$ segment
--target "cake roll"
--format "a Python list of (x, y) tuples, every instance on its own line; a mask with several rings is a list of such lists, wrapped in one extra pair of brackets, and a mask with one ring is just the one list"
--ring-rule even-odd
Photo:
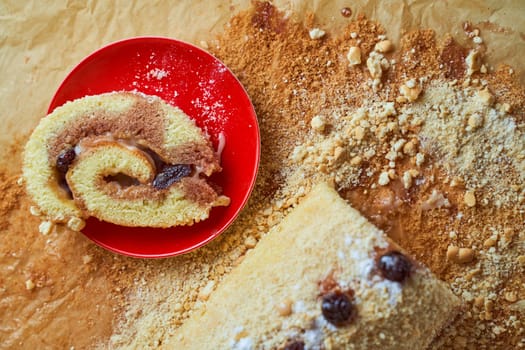
[[(132, 92), (111, 92), (82, 98), (66, 103), (41, 120), (32, 133), (25, 147), (23, 163), (23, 178), (28, 192), (38, 207), (38, 213), (52, 222), (78, 223), (92, 216), (104, 221), (124, 226), (153, 227), (167, 227), (192, 224), (207, 219), (212, 207), (228, 205), (230, 200), (207, 180), (213, 173), (221, 171), (220, 156), (214, 149), (207, 135), (181, 110), (156, 97)], [(80, 228), (79, 224), (70, 226)]]
[(277, 226), (273, 227), (217, 287), (203, 307), (194, 311), (163, 347), (167, 349), (287, 349), (383, 349), (427, 349), (445, 326), (453, 320), (461, 309), (460, 300), (451, 292), (446, 284), (438, 279), (424, 266), (416, 261), (342, 199), (329, 184), (319, 184)]

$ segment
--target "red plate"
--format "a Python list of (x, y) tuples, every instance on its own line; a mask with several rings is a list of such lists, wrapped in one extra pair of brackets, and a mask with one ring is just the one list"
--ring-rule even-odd
[(113, 91), (137, 91), (160, 97), (169, 103), (179, 107), (210, 135), (212, 141), (217, 149), (219, 133), (223, 133), (226, 141), (221, 160), (223, 171), (213, 176), (211, 180), (221, 186), (225, 195), (231, 197), (231, 205), (213, 208), (208, 219), (192, 226), (184, 226), (165, 229), (122, 227), (90, 218), (83, 232), (89, 238), (102, 247), (118, 253), (135, 257), (150, 258), (168, 257), (188, 252), (209, 242), (216, 237), (230, 225), (246, 203), (255, 182), (260, 152), (260, 137), (256, 115), (248, 95), (240, 83), (222, 62), (206, 52), (190, 44), (168, 38), (156, 37), (138, 37), (115, 42), (96, 51), (79, 63), (63, 81), (51, 102), (48, 113), (68, 101), (90, 95)]

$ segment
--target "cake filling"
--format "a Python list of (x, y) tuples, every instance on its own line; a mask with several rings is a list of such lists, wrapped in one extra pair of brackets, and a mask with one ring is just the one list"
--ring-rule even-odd
[[(156, 174), (148, 187), (157, 191), (161, 191), (167, 189), (184, 178), (189, 177), (196, 179), (200, 179), (203, 172), (203, 167), (192, 164), (171, 164), (164, 162), (160, 156), (155, 152), (132, 139), (116, 139), (110, 133), (101, 137), (95, 138), (86, 138), (74, 147), (68, 148), (60, 152), (56, 160), (55, 165), (58, 175), (58, 182), (61, 188), (63, 188), (69, 198), (73, 198), (72, 194), (66, 179), (66, 175), (69, 168), (81, 154), (90, 148), (105, 142), (115, 142), (143, 155), (149, 160)], [(122, 190), (131, 187), (141, 185), (140, 181), (132, 176), (122, 173), (104, 176), (101, 185), (107, 189), (109, 193), (114, 193), (123, 194)], [(139, 191), (144, 195), (153, 191), (150, 190), (146, 191)], [(204, 197), (192, 195), (191, 197)], [(205, 197), (200, 200), (207, 200)], [(130, 194), (130, 191), (124, 191)]]
[(149, 184), (142, 183), (132, 176), (122, 173), (105, 175), (99, 183), (105, 192), (116, 199), (153, 198), (161, 198), (169, 187), (185, 178), (191, 177), (193, 181), (186, 181), (180, 185), (187, 198), (205, 204), (213, 201), (218, 194), (209, 190), (208, 185), (202, 182), (202, 175), (209, 176), (220, 169), (219, 160), (225, 143), (224, 135), (219, 135), (219, 145), (216, 153), (209, 143), (188, 142), (176, 147), (166, 147), (163, 132), (163, 111), (156, 102), (149, 102), (138, 99), (131, 109), (118, 115), (119, 123), (111, 122), (116, 117), (109, 112), (101, 110), (79, 118), (56, 136), (49, 146), (48, 155), (51, 163), (55, 165), (57, 172), (57, 182), (67, 198), (74, 199), (66, 179), (66, 173), (82, 153), (93, 147), (99, 146), (104, 143), (121, 145), (146, 158), (151, 163), (154, 175)]
[[(203, 183), (201, 175), (208, 176), (221, 169), (219, 161), (225, 141), (223, 135), (219, 135), (219, 145), (216, 153), (209, 142), (204, 143), (190, 142), (174, 147), (166, 147), (164, 133), (164, 112), (157, 101), (137, 99), (130, 109), (117, 115), (104, 110), (98, 110), (80, 117), (57, 135), (49, 145), (48, 154), (51, 163), (55, 165), (57, 172), (56, 179), (65, 196), (70, 199), (74, 199), (66, 179), (69, 168), (87, 150), (105, 143), (112, 144), (116, 143), (129, 149), (148, 160), (152, 166), (154, 175), (147, 185), (129, 174), (119, 173), (106, 175), (99, 182), (99, 186), (107, 193), (116, 199), (153, 198), (161, 198), (169, 187), (190, 176), (193, 180), (180, 185), (187, 198), (194, 199), (203, 204), (213, 201), (217, 193), (208, 190), (208, 185)], [(118, 118), (118, 124), (112, 121)]]
[[(64, 145), (72, 146), (77, 145), (75, 151), (78, 157), (80, 147), (105, 141), (118, 142), (127, 147), (143, 149), (152, 157), (156, 165), (159, 159), (169, 164), (191, 164), (201, 168), (207, 177), (216, 171), (220, 171), (219, 158), (224, 142), (224, 138), (219, 137), (219, 148), (217, 154), (209, 142), (205, 143), (190, 142), (176, 147), (166, 147), (164, 132), (165, 128), (164, 121), (165, 113), (160, 106), (158, 101), (151, 101), (138, 99), (128, 111), (116, 113), (100, 110), (80, 117), (59, 133), (49, 145), (48, 152), (50, 161), (55, 162), (60, 153), (64, 150)], [(118, 119), (118, 123), (114, 121)]]

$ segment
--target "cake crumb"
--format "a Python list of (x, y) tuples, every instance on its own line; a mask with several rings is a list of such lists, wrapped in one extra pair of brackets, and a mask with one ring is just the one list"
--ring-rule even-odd
[(257, 241), (253, 236), (249, 236), (245, 239), (244, 244), (247, 249), (251, 249), (255, 247), (257, 243)]
[(504, 297), (506, 301), (513, 303), (517, 301), (517, 294), (514, 292), (505, 292)]
[(350, 66), (358, 65), (361, 64), (361, 51), (359, 47), (352, 46), (349, 50), (346, 57), (347, 57)]
[(492, 95), (488, 89), (489, 88), (484, 88), (484, 89), (479, 91), (478, 94), (479, 97), (482, 103), (487, 106), (492, 106), (495, 100), (494, 96)]
[(410, 189), (411, 185), (412, 187), (413, 180), (412, 175), (410, 171), (405, 171), (403, 174), (403, 185), (405, 189)]
[(475, 255), (474, 250), (470, 248), (459, 248), (456, 260), (459, 263), (464, 264), (469, 263), (474, 260)]
[(42, 215), (42, 213), (38, 207), (36, 206), (30, 206), (29, 210), (31, 214), (32, 215), (38, 217)]
[[(454, 245), (449, 245), (447, 249), (446, 255), (447, 261), (449, 261), (460, 264), (465, 264), (469, 263), (473, 261), (475, 256), (474, 250), (470, 248), (458, 247)], [(474, 270), (472, 275), (478, 274), (480, 270)]]
[(496, 246), (497, 242), (497, 239), (493, 237), (489, 237), (484, 241), (483, 246), (486, 248), (488, 248)]
[(383, 71), (382, 62), (382, 60), (383, 56), (374, 52), (371, 52), (366, 62), (366, 64), (371, 76), (374, 80), (377, 80), (381, 79)]
[(488, 73), (488, 70), (486, 65), (484, 64), (482, 64), (480, 68), (480, 72), (481, 74), (485, 74)]
[(450, 203), (448, 199), (443, 195), (443, 193), (433, 188), (432, 192), (428, 198), (422, 203), (421, 208), (423, 211), (430, 210), (444, 208), (448, 208), (450, 207)]
[(80, 218), (76, 217), (72, 217), (68, 220), (67, 225), (67, 227), (72, 230), (78, 232), (79, 232), (84, 228), (86, 224), (85, 221)]
[(54, 228), (54, 223), (51, 221), (42, 221), (39, 226), (39, 232), (44, 235), (48, 235)]
[(459, 247), (453, 245), (449, 245), (451, 246), (448, 246), (446, 254), (447, 260), (456, 262), (457, 258), (459, 251)]
[(309, 33), (310, 38), (314, 40), (319, 39), (325, 36), (326, 32), (323, 30), (318, 28), (314, 28), (310, 30)]
[(423, 165), (425, 159), (424, 154), (420, 153), (417, 153), (415, 157), (416, 161), (415, 162), (417, 166), (419, 166)]
[(381, 186), (385, 186), (389, 184), (390, 182), (390, 177), (388, 172), (383, 172), (379, 175), (378, 184)]
[(36, 287), (35, 283), (30, 279), (29, 279), (25, 281), (25, 285), (26, 289), (27, 290), (31, 291), (32, 290)]
[[(404, 84), (399, 87), (399, 90), (405, 101), (413, 102), (417, 100), (420, 95), (422, 90), (420, 86), (416, 85), (414, 80), (413, 79), (408, 81)], [(397, 100), (400, 101), (404, 101), (402, 100)]]
[(382, 53), (387, 53), (393, 50), (393, 45), (391, 41), (389, 40), (384, 40), (377, 42), (374, 48), (375, 51)]
[(475, 50), (471, 50), (467, 56), (465, 60), (467, 68), (467, 75), (470, 76), (479, 70), (481, 66), (481, 57), (479, 51)]
[(464, 199), (464, 203), (469, 207), (473, 207), (476, 206), (476, 199), (474, 191), (466, 191), (463, 198)]
[(326, 124), (326, 119), (324, 116), (320, 115), (317, 115), (313, 117), (310, 124), (313, 130), (317, 131), (318, 132), (322, 132), (325, 130)]
[(403, 147), (403, 153), (410, 156), (415, 156), (417, 152), (417, 148), (416, 144), (413, 140), (409, 140)]

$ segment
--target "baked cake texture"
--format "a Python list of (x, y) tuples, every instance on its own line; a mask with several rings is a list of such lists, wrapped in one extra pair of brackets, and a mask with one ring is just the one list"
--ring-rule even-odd
[(459, 299), (451, 292), (446, 284), (433, 276), (429, 270), (412, 259), (383, 233), (343, 200), (329, 184), (321, 183), (315, 187), (291, 213), (278, 225), (273, 227), (219, 285), (203, 308), (194, 312), (165, 347), (176, 349), (419, 349), (427, 349), (445, 325), (455, 318), (461, 308)]
[(178, 108), (169, 105), (157, 97), (128, 92), (114, 92), (84, 97), (59, 107), (41, 121), (35, 129), (25, 147), (23, 167), (23, 176), (28, 192), (38, 207), (38, 213), (53, 222), (67, 222), (71, 229), (81, 229), (85, 218), (92, 216), (105, 221), (125, 226), (168, 227), (179, 225), (189, 225), (207, 218), (212, 207), (229, 204), (229, 199), (221, 195), (206, 181), (206, 177), (220, 170), (219, 157), (206, 136), (194, 122)]

